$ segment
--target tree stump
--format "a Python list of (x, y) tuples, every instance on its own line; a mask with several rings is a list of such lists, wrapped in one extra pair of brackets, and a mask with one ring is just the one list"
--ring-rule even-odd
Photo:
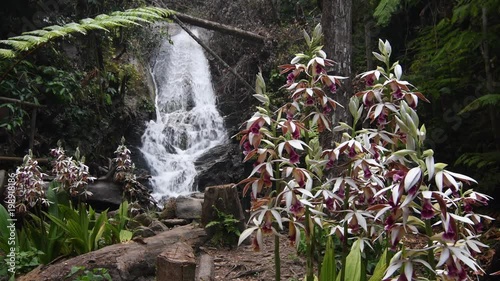
[(196, 264), (196, 260), (193, 249), (191, 246), (184, 242), (177, 242), (168, 248), (157, 257), (157, 268), (156, 281), (169, 281), (173, 280), (180, 281), (195, 281)]
[[(237, 226), (241, 233), (245, 228), (245, 224), (244, 222), (245, 218), (239, 197), (237, 187), (233, 184), (226, 184), (228, 185), (211, 186), (206, 188), (202, 208), (201, 222), (204, 227), (210, 222), (218, 219), (218, 215), (216, 209), (220, 212), (232, 215), (235, 219), (240, 221)], [(213, 231), (210, 228), (206, 229), (208, 236), (213, 236)]]

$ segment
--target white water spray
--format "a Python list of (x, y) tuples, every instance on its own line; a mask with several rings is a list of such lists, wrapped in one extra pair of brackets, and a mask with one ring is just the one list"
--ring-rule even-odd
[[(213, 89), (208, 61), (200, 45), (183, 30), (171, 38), (173, 46), (166, 39), (162, 44), (152, 70), (153, 77), (156, 85), (156, 121), (150, 120), (142, 137), (142, 146), (141, 150), (151, 170), (153, 191), (152, 196), (158, 201), (167, 198), (190, 194), (193, 190), (193, 185), (196, 174), (194, 162), (201, 155), (213, 147), (224, 142), (227, 138), (223, 125), (223, 120), (216, 107), (216, 99)], [(193, 32), (198, 35), (197, 29)]]

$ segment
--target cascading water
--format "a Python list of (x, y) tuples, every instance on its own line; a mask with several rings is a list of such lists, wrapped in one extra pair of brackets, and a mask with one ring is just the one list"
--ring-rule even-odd
[[(162, 44), (153, 66), (152, 72), (156, 87), (156, 121), (150, 120), (142, 137), (142, 146), (141, 150), (152, 172), (153, 197), (158, 201), (170, 197), (191, 194), (196, 173), (194, 161), (200, 156), (211, 148), (225, 141), (227, 137), (223, 125), (223, 120), (216, 107), (216, 99), (213, 89), (208, 61), (200, 45), (183, 30), (171, 38), (173, 45), (166, 39)], [(194, 30), (194, 34), (198, 35), (198, 31)]]

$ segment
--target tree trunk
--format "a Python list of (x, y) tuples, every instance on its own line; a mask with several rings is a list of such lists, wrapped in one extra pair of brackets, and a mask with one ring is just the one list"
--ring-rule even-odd
[[(339, 88), (334, 98), (345, 108), (337, 108), (334, 114), (333, 119), (334, 126), (340, 122), (352, 123), (352, 117), (348, 110), (348, 106), (349, 100), (352, 95), (351, 75), (352, 39), (352, 0), (332, 0), (323, 2), (322, 17), (322, 23), (324, 35), (324, 49), (328, 56), (336, 62), (334, 66), (334, 75), (338, 75), (348, 77), (348, 79), (344, 80), (343, 87)], [(340, 141), (342, 133), (336, 132), (327, 136), (322, 139), (322, 145), (328, 147), (332, 147), (334, 143)], [(334, 174), (338, 174), (341, 171), (334, 171)]]
[(195, 281), (196, 259), (192, 246), (184, 242), (178, 242), (164, 250), (157, 258), (156, 281), (168, 281), (172, 280), (185, 281)]
[[(487, 8), (482, 6), (482, 33), (483, 37), (482, 48), (482, 52), (484, 64), (486, 80), (486, 87), (487, 93), (485, 94), (490, 94), (494, 93), (494, 83), (493, 76), (491, 71), (488, 38), (488, 25)], [(498, 114), (494, 106), (489, 106), (489, 114), (492, 128), (492, 132), (495, 140), (497, 150), (500, 150), (500, 127), (497, 120)]]

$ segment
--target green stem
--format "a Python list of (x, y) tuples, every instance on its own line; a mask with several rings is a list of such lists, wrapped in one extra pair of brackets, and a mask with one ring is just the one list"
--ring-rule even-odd
[[(342, 267), (341, 272), (340, 281), (344, 281), (345, 277), (346, 261), (349, 250), (348, 243), (348, 222), (344, 221), (344, 232), (342, 244)], [(349, 206), (349, 200), (350, 186), (346, 185), (345, 191), (344, 206), (344, 210), (348, 210)]]
[(308, 207), (306, 207), (306, 211), (305, 216), (306, 214), (305, 223), (306, 247), (306, 258), (307, 256), (306, 265), (306, 280), (308, 281), (312, 281), (314, 280), (313, 263), (313, 251), (312, 232), (310, 220), (310, 212)]
[[(432, 271), (430, 271), (430, 278), (431, 280), (435, 280), (435, 270), (436, 268), (434, 254), (433, 250), (432, 248), (428, 250), (427, 262), (428, 262), (432, 269)], [(428, 243), (427, 241), (428, 247), (432, 247), (433, 244), (431, 239), (430, 238), (432, 235), (432, 229), (431, 222), (430, 220), (426, 220), (425, 223), (426, 229), (426, 233), (428, 237)]]

